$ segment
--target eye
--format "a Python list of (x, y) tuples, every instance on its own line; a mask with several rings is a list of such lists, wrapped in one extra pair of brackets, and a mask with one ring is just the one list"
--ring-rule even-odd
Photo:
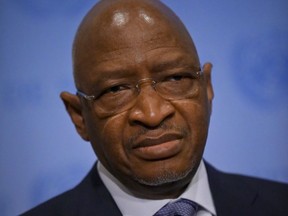
[(106, 95), (113, 95), (117, 94), (122, 93), (127, 90), (130, 90), (130, 87), (127, 85), (117, 85), (109, 87), (102, 91), (102, 93), (98, 96), (100, 97)]
[(186, 78), (182, 75), (174, 75), (169, 77), (168, 76), (167, 81), (179, 81), (183, 79), (184, 78)]
[(166, 82), (170, 82), (183, 81), (187, 79), (192, 79), (194, 78), (190, 75), (192, 74), (186, 73), (182, 73), (180, 74), (175, 74), (167, 76), (163, 81)]

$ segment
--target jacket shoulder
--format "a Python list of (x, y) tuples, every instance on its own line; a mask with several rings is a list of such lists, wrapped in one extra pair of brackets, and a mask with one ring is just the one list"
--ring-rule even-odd
[(65, 215), (74, 216), (91, 215), (104, 216), (108, 215), (115, 216), (120, 216), (121, 214), (119, 209), (114, 201), (112, 197), (102, 182), (99, 176), (95, 164), (94, 166), (87, 176), (83, 179), (81, 183), (74, 188), (57, 196), (22, 214), (24, 216), (53, 216), (60, 216)]
[[(242, 212), (242, 215), (274, 215), (284, 216), (288, 215), (288, 184), (254, 177), (247, 176), (239, 174), (234, 174), (222, 172), (216, 169), (207, 163), (206, 165), (210, 187), (218, 214), (223, 215), (241, 215), (235, 212)], [(230, 206), (226, 206), (228, 202)]]
[(20, 215), (27, 216), (32, 216), (41, 215), (45, 216), (52, 215), (74, 215), (73, 212), (69, 212), (71, 211), (71, 204), (73, 207), (74, 200), (73, 202), (74, 192), (75, 188), (57, 196), (48, 200), (41, 204), (22, 214)]

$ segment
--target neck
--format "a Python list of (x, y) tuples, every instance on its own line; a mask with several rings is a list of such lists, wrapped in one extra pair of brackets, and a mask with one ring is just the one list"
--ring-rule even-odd
[(191, 173), (184, 178), (180, 180), (174, 182), (162, 184), (161, 185), (153, 186), (146, 185), (133, 181), (135, 182), (127, 182), (122, 183), (131, 194), (136, 197), (144, 199), (156, 199), (154, 200), (161, 199), (173, 199), (178, 197), (184, 192), (191, 181), (192, 178), (194, 174)]

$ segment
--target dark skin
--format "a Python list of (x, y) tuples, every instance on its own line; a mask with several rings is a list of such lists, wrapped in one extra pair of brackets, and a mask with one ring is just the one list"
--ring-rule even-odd
[[(112, 174), (133, 194), (138, 197), (153, 199), (174, 198), (181, 194), (194, 176), (202, 157), (207, 137), (213, 96), (213, 91), (210, 76), (212, 65), (208, 63), (203, 66), (203, 76), (198, 80), (199, 90), (196, 97), (170, 101), (164, 99), (149, 85), (143, 86), (132, 108), (113, 115), (104, 115), (96, 109), (93, 103), (68, 92), (62, 92), (61, 97), (72, 120), (80, 136), (85, 140), (90, 142), (98, 158), (108, 171)], [(87, 94), (94, 94), (95, 86), (108, 85), (124, 79), (136, 81), (145, 78), (151, 78), (156, 79), (158, 75), (168, 71), (191, 70), (198, 71), (200, 66), (196, 49), (193, 42), (185, 28), (178, 18), (162, 2), (145, 0), (120, 0), (118, 1), (101, 1), (87, 15), (80, 26), (75, 39), (73, 56), (74, 60), (74, 75), (76, 87)]]

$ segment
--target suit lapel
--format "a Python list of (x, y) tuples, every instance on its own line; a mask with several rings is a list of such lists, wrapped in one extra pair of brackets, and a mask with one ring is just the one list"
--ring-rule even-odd
[(93, 168), (76, 189), (75, 189), (80, 197), (80, 201), (82, 206), (80, 215), (87, 215), (108, 216), (106, 215), (113, 216), (120, 216), (122, 215), (120, 211), (112, 197), (100, 178), (97, 169), (96, 163)]
[(257, 200), (257, 191), (249, 187), (237, 177), (233, 175), (223, 173), (218, 171), (207, 163), (205, 163), (207, 171), (209, 183), (213, 198), (216, 209), (217, 215), (224, 216), (238, 216), (249, 215), (252, 210), (253, 203)]

